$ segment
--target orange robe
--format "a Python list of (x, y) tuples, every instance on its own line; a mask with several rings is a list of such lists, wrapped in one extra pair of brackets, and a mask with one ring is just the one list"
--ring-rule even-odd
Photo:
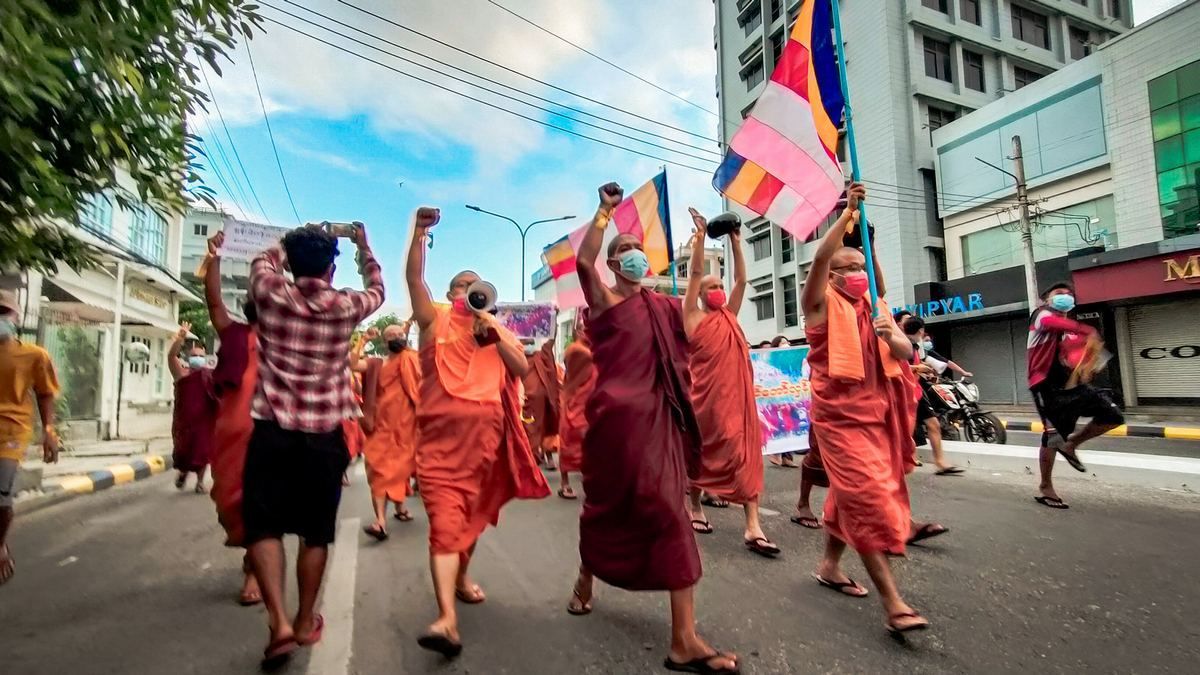
[(753, 375), (747, 341), (735, 317), (727, 308), (707, 312), (689, 340), (691, 353), (692, 399), (703, 442), (700, 475), (691, 485), (713, 495), (741, 504), (756, 500), (764, 490), (764, 468), (762, 450), (763, 432), (754, 395)]
[(559, 434), (560, 398), (561, 388), (553, 352), (554, 348), (554, 340), (547, 340), (539, 351), (528, 357), (529, 370), (523, 379), (525, 398), (524, 410), (526, 419), (532, 419), (524, 425), (532, 449), (550, 449), (554, 444), (553, 439)]
[(410, 494), (410, 479), (415, 471), (417, 436), (417, 416), (421, 371), (417, 353), (410, 349), (406, 349), (387, 359), (373, 359), (364, 382), (366, 400), (364, 426), (371, 428), (363, 448), (367, 463), (367, 476), (373, 497), (385, 497), (393, 501), (401, 501)]
[(582, 443), (588, 428), (586, 416), (586, 404), (595, 387), (597, 372), (593, 362), (591, 349), (585, 341), (577, 340), (567, 347), (564, 356), (566, 368), (565, 379), (562, 390), (561, 421), (559, 426), (560, 444), (559, 470), (565, 472), (579, 472), (582, 468)]
[[(435, 554), (457, 553), (465, 556), (488, 524), (497, 525), (501, 507), (513, 498), (543, 498), (551, 492), (539, 469), (521, 424), (517, 379), (508, 375), (495, 344), (480, 348), (473, 336), (474, 318), (439, 309), (432, 330), (434, 339), (422, 341), (420, 352), (422, 374), (418, 415), (419, 438), (416, 465), (421, 497), (430, 522), (430, 551)], [(500, 329), (502, 339), (516, 346), (517, 342), (508, 331)]]
[(257, 334), (249, 325), (234, 322), (220, 335), (221, 345), (218, 351), (218, 364), (214, 371), (214, 390), (218, 397), (216, 418), (212, 433), (213, 447), (211, 466), (212, 485), (210, 495), (215, 504), (220, 524), (226, 530), (226, 546), (242, 546), (244, 537), (242, 514), (243, 474), (248, 443), (253, 430), (251, 406), (256, 386), (258, 367)]
[[(347, 419), (342, 420), (342, 429), (349, 457), (353, 462), (361, 453), (366, 438), (358, 419)], [(361, 408), (363, 403), (362, 386), (362, 379), (360, 374), (351, 372), (351, 386), (356, 401)]]
[[(824, 506), (824, 520), (827, 531), (861, 553), (885, 551), (902, 555), (910, 531), (911, 513), (905, 474), (912, 457), (912, 425), (915, 418), (912, 374), (906, 365), (892, 358), (888, 346), (874, 334), (869, 299), (865, 296), (851, 302), (830, 286), (827, 290), (827, 323), (807, 328), (812, 391), (811, 432), (819, 440), (820, 454), (830, 485)], [(889, 311), (881, 300), (879, 313)]]

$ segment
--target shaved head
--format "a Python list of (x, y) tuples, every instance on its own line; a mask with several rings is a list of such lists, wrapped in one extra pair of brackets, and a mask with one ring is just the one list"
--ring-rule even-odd
[(396, 324), (392, 324), (383, 329), (382, 336), (385, 341), (400, 338), (405, 338), (405, 329), (400, 325)]
[(634, 249), (642, 249), (642, 242), (637, 236), (630, 234), (622, 234), (613, 239), (610, 243), (607, 250), (607, 257), (611, 259), (616, 257), (621, 253), (627, 250)]
[(463, 270), (453, 276), (450, 282), (447, 294), (447, 298), (452, 301), (458, 297), (465, 296), (469, 287), (475, 282), (480, 280), (480, 276), (476, 272), (469, 270)]
[(841, 268), (845, 268), (857, 266), (860, 270), (865, 267), (865, 255), (859, 250), (852, 247), (842, 247), (835, 253), (831, 259), (831, 269), (836, 271), (845, 272)]
[(700, 282), (700, 289), (702, 293), (717, 289), (723, 289), (723, 282), (720, 277), (710, 274), (703, 276)]

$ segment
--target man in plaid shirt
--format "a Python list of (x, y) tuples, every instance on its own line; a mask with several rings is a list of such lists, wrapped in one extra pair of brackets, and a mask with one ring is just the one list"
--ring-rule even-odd
[[(336, 290), (331, 286), (338, 241), (322, 228), (302, 227), (288, 233), (279, 245), (259, 255), (251, 264), (249, 295), (257, 310), (259, 345), (258, 383), (251, 410), (255, 427), (248, 446), (244, 478), (243, 512), (249, 552), (262, 587), (271, 632), (263, 665), (275, 665), (296, 649), (319, 641), (324, 619), (313, 612), (326, 562), (328, 545), (333, 541), (341, 490), (341, 479), (349, 459), (341, 421), (361, 416), (350, 387), (349, 366), (350, 337), (356, 326), (381, 306), (384, 298), (381, 270), (367, 244), (365, 230), (359, 225), (351, 239), (356, 245), (365, 291)], [(285, 556), (281, 539), (286, 532), (302, 537), (298, 559), (299, 609), (293, 621), (284, 608)], [(290, 270), (295, 281), (286, 278), (284, 270)]]

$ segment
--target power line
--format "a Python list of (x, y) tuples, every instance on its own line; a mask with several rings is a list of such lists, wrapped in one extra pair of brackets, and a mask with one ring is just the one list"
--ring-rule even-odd
[[(586, 126), (669, 152), (675, 153), (691, 158), (716, 164), (717, 160), (668, 147), (579, 119), (552, 109), (543, 107), (412, 60), (340, 32), (318, 23), (272, 5), (268, 1), (262, 4), (290, 17), (367, 48), (475, 88), (555, 116)], [(720, 157), (721, 153), (706, 148), (685, 143), (631, 126), (532, 94), (421, 54), (425, 58), (527, 96), (638, 132)], [(372, 33), (344, 23), (313, 10), (306, 11), (405, 51), (420, 54)]]
[(727, 121), (722, 115), (685, 98), (631, 71), (544, 27), (494, 0), (486, 0), (491, 4), (531, 26), (620, 71), (652, 87), (661, 92), (722, 120)]
[[(217, 163), (213, 162), (212, 167), (217, 174), (218, 180), (222, 182), (229, 194), (229, 198), (235, 203), (245, 218), (247, 211), (245, 207), (249, 202), (246, 192), (239, 179), (236, 171), (232, 168), (232, 164), (229, 160), (219, 139), (212, 127), (209, 120), (205, 117), (204, 124), (210, 135), (204, 139), (206, 146), (210, 144), (216, 148), (218, 158), (224, 162), (225, 169), (230, 181), (237, 190), (236, 196), (228, 183), (223, 181)], [(240, 195), (241, 202), (237, 201)]]
[(219, 104), (214, 94), (204, 68), (200, 66), (200, 71), (204, 80), (209, 93), (210, 99), (213, 103), (226, 136), (229, 142), (232, 151), (250, 192), (264, 219), (266, 219), (268, 224), (273, 226), (255, 191), (244, 166), (220, 109)]
[(212, 163), (211, 161), (209, 166), (217, 180), (224, 189), (229, 200), (241, 215), (242, 220), (246, 220), (246, 216), (245, 211), (238, 202), (225, 178), (222, 175), (215, 161), (215, 156)]
[(263, 115), (266, 128), (270, 141), (277, 166), (286, 195), (298, 225), (303, 225), (303, 222), (299, 216), (289, 186), (287, 182), (271, 127), (253, 60), (249, 40), (246, 40), (245, 46), (255, 85)]
[[(674, 130), (703, 140), (715, 143), (720, 147), (724, 147), (723, 143), (719, 140), (689, 131), (612, 105), (539, 79), (512, 68), (491, 60), (399, 23), (388, 18), (365, 9), (345, 0), (338, 0), (338, 2), (360, 12), (408, 32), (419, 36), (453, 50), (471, 58), (481, 61), (523, 78), (561, 92), (598, 105), (615, 110), (650, 123)], [(291, 4), (297, 4), (289, 0), (283, 0)]]
[(713, 169), (697, 167), (650, 154), (580, 133), (570, 129), (549, 123), (446, 87), (370, 58), (347, 48), (311, 34), (270, 17), (264, 17), (267, 21), (348, 54), (404, 76), (430, 85), (514, 116), (578, 137), (661, 162), (711, 175)]

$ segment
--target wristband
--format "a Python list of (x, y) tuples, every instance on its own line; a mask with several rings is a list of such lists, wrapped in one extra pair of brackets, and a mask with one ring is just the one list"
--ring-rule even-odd
[(603, 209), (598, 209), (594, 218), (594, 227), (601, 230), (605, 230), (607, 227), (612, 216), (611, 211), (606, 211)]

